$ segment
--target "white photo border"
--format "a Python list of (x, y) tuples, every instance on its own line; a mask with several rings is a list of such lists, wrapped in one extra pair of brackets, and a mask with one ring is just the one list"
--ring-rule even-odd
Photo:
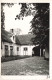
[[(51, 80), (52, 76), (52, 53), (51, 55), (52, 51), (52, 25), (51, 27), (52, 23), (52, 0), (3, 0), (1, 1), (0, 2), (0, 14), (1, 12), (1, 3), (22, 3), (20, 2), (25, 3), (50, 3), (50, 27), (49, 25), (50, 29), (50, 34), (49, 45), (50, 53), (49, 58), (50, 56), (49, 65), (49, 76), (45, 75), (47, 76), (43, 75), (39, 76), (40, 75), (35, 76), (37, 75), (33, 76), (22, 76), (14, 75), (8, 76), (4, 75), (6, 76), (2, 75), (1, 74), (1, 53), (0, 56), (0, 80), (27, 80), (25, 79), (30, 80), (48, 80), (46, 79)], [(1, 51), (1, 13), (0, 15), (0, 53)]]

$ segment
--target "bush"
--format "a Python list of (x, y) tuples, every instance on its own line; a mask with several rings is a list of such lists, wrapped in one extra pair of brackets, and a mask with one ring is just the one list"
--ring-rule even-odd
[(22, 59), (30, 57), (31, 56), (24, 55), (26, 56), (21, 56), (17, 55), (19, 56), (7, 56), (3, 57), (5, 56), (1, 57), (1, 62), (4, 62), (14, 60)]

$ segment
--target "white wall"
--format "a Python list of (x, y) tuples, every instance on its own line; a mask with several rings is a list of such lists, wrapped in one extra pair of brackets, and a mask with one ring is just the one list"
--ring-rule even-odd
[[(8, 55), (10, 56), (10, 46), (13, 46), (13, 55), (15, 56), (16, 55), (20, 55), (21, 49), (20, 51), (21, 48), (20, 47), (21, 46), (14, 43), (2, 42), (2, 46), (1, 53), (1, 57), (4, 56), (5, 56), (5, 45), (9, 46), (8, 47), (9, 53)], [(19, 47), (19, 51), (18, 53), (17, 51), (17, 47)]]
[[(20, 51), (20, 45), (14, 44), (13, 45), (13, 55), (19, 55)], [(17, 47), (19, 47), (19, 51), (17, 51)]]
[(9, 46), (8, 47), (9, 54), (8, 54), (10, 57), (10, 46), (14, 46), (12, 45), (14, 44), (6, 42), (2, 42), (2, 45), (1, 56), (5, 56), (5, 45)]
[(32, 56), (32, 50), (34, 46), (35, 48), (35, 45), (23, 45), (23, 47), (22, 45), (20, 49), (21, 49), (20, 55), (24, 55), (24, 50), (23, 50), (26, 46), (28, 48), (27, 53), (26, 51), (27, 55)]
[(15, 49), (16, 45), (14, 48), (13, 43), (3, 42), (2, 43), (2, 48), (1, 53), (1, 57), (4, 56), (5, 56), (5, 45), (9, 46), (8, 47), (9, 54), (8, 54), (10, 57), (10, 46), (13, 46), (13, 56), (15, 54), (16, 56), (17, 53)]
[[(32, 56), (32, 49), (37, 46), (39, 45), (34, 46), (36, 45), (21, 45), (21, 46), (14, 43), (10, 43), (4, 42), (3, 44), (2, 42), (2, 47), (1, 56), (5, 56), (5, 45), (8, 45), (9, 55), (10, 57), (10, 46), (13, 46), (13, 53), (14, 57), (16, 55), (24, 55), (25, 52), (24, 49), (26, 46), (28, 49), (26, 53), (26, 55)], [(17, 51), (17, 47), (19, 47), (19, 51)]]

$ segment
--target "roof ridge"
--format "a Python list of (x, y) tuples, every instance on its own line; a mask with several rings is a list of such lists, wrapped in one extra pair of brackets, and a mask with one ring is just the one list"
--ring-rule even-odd
[(34, 35), (32, 34), (23, 34), (19, 35), (15, 35), (18, 36), (23, 36)]

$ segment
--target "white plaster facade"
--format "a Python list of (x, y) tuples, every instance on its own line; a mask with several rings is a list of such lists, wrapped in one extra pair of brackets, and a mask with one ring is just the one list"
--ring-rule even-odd
[[(22, 57), (24, 55), (32, 56), (32, 50), (33, 48), (36, 47), (35, 45), (18, 45), (14, 43), (2, 42), (2, 49), (1, 52), (2, 54), (1, 54), (1, 58), (2, 56), (5, 56), (5, 45), (7, 45), (8, 46), (8, 56), (10, 56), (11, 55), (11, 53), (10, 53), (10, 46), (13, 46), (13, 52), (12, 55), (16, 56), (16, 55), (21, 55)], [(24, 48), (27, 48), (27, 51), (24, 51)], [(17, 48), (19, 48), (19, 51), (17, 51)], [(37, 45), (38, 46), (38, 45)]]
[[(32, 56), (32, 48), (36, 46), (33, 45), (22, 45), (20, 48), (19, 56), (20, 55), (27, 55)], [(27, 51), (24, 51), (24, 48), (27, 48)]]
[(6, 42), (2, 42), (2, 46), (1, 53), (1, 57), (4, 56), (5, 56), (5, 45), (9, 46), (8, 47), (8, 54), (10, 57), (10, 46), (14, 46), (12, 45), (14, 44)]
[[(19, 52), (19, 55), (28, 55), (28, 56), (32, 56), (32, 50), (34, 47), (36, 47), (35, 45), (22, 45), (22, 46), (20, 46), (20, 52)], [(27, 51), (24, 51), (24, 48), (27, 48)], [(37, 46), (39, 46), (37, 45)]]
[[(32, 56), (33, 53), (33, 48), (40, 45), (39, 44), (38, 45), (30, 44), (30, 43), (29, 44), (25, 44), (25, 41), (24, 44), (22, 44), (21, 45), (19, 44), (19, 45), (16, 43), (16, 37), (15, 37), (15, 34), (12, 33), (12, 36), (10, 38), (12, 42), (12, 43), (9, 43), (9, 42), (2, 42), (2, 50), (1, 51), (2, 54), (1, 54), (1, 57), (4, 56), (7, 54), (9, 56), (13, 55), (14, 56), (20, 55), (23, 56), (24, 55)], [(6, 45), (8, 48), (7, 47), (8, 51), (6, 52)], [(26, 43), (28, 43), (30, 40), (29, 41), (27, 40)], [(41, 50), (40, 50), (40, 56), (41, 56)], [(24, 39), (21, 42), (24, 41)], [(30, 34), (29, 36), (31, 36)], [(28, 37), (26, 36), (26, 38)], [(20, 38), (21, 38), (21, 35)], [(23, 37), (24, 38), (24, 37)], [(29, 38), (29, 37), (28, 38)], [(26, 40), (26, 39), (25, 39)]]

